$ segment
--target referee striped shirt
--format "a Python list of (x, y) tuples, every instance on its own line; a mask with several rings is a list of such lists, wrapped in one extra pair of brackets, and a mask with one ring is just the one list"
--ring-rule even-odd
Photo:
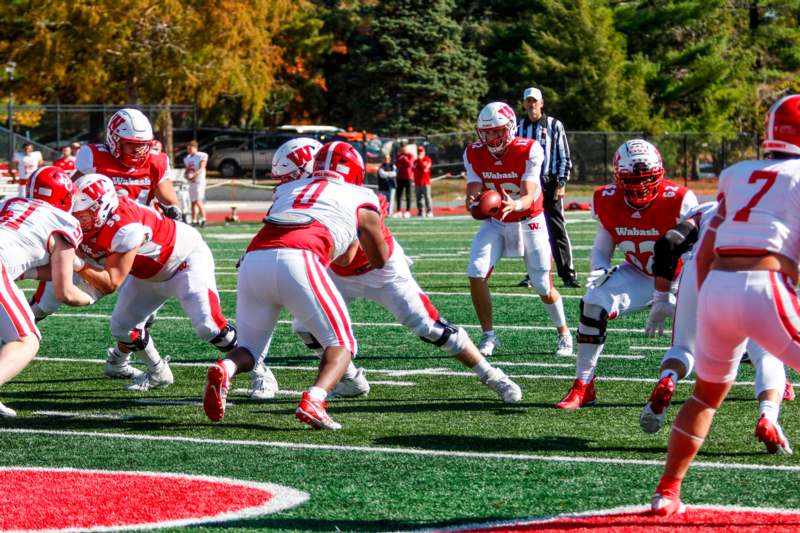
[(569, 147), (563, 124), (559, 120), (543, 114), (539, 121), (533, 122), (524, 117), (518, 125), (517, 136), (535, 139), (540, 143), (544, 151), (545, 158), (542, 168), (541, 182), (546, 183), (552, 180), (561, 181), (567, 181), (572, 167)]

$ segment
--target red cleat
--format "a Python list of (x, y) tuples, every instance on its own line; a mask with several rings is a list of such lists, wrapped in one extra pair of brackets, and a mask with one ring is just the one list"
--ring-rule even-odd
[(760, 442), (764, 443), (767, 449), (768, 453), (772, 454), (791, 455), (793, 451), (779, 424), (771, 422), (761, 414), (756, 426), (755, 435)]
[(573, 411), (585, 406), (595, 405), (596, 401), (596, 395), (595, 380), (594, 378), (587, 384), (583, 383), (580, 379), (576, 379), (565, 397), (555, 405), (556, 408), (566, 410)]
[(316, 429), (340, 430), (342, 426), (330, 418), (326, 410), (327, 402), (313, 399), (307, 391), (303, 393), (301, 401), (296, 410), (295, 417), (302, 422), (310, 425)]
[(217, 422), (223, 419), (225, 413), (227, 396), (230, 386), (231, 380), (227, 370), (220, 359), (218, 362), (209, 368), (207, 376), (207, 383), (203, 400), (203, 405), (205, 413), (210, 420)]
[(648, 402), (643, 409), (640, 415), (640, 427), (646, 433), (654, 433), (658, 431), (663, 427), (666, 416), (666, 411), (670, 404), (675, 390), (675, 383), (668, 377), (663, 377), (654, 388)]
[(784, 392), (783, 401), (791, 401), (795, 400), (796, 396), (793, 385), (790, 381), (786, 380), (785, 388)]

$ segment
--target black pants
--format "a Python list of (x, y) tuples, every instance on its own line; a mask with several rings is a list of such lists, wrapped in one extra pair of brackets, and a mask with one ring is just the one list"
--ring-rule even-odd
[(573, 266), (571, 244), (567, 231), (563, 208), (563, 201), (554, 199), (557, 183), (554, 179), (543, 185), (543, 206), (549, 234), (551, 249), (558, 275), (563, 280), (575, 278), (576, 274)]
[(396, 200), (397, 204), (397, 211), (401, 211), (402, 198), (405, 193), (406, 200), (406, 210), (410, 212), (411, 206), (411, 181), (398, 179), (397, 182)]

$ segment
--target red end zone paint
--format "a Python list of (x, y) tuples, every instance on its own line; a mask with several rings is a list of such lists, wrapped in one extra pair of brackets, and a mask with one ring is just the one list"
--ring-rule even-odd
[(489, 525), (484, 524), (465, 528), (456, 528), (448, 530), (471, 533), (527, 532), (548, 533), (571, 531), (584, 531), (594, 533), (657, 533), (689, 532), (716, 533), (726, 532), (785, 533), (800, 531), (800, 512), (783, 510), (718, 506), (699, 507), (695, 506), (687, 506), (687, 512), (668, 518), (659, 518), (645, 515), (646, 507), (630, 507), (581, 514), (565, 515), (549, 519), (533, 520), (522, 520), (516, 523)]
[(221, 478), (150, 472), (121, 472), (67, 469), (23, 468), (1, 468), (0, 473), (0, 531), (26, 531), (76, 529), (87, 530), (133, 529), (177, 526), (245, 518), (271, 513), (301, 504), (309, 498), (306, 493), (277, 485), (257, 483)]

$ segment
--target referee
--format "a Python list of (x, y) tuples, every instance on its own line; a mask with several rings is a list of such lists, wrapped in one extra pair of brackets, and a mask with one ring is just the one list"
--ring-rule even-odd
[[(567, 232), (563, 209), (563, 199), (565, 195), (565, 188), (572, 165), (569, 148), (563, 124), (558, 120), (543, 113), (543, 100), (541, 91), (537, 88), (531, 87), (523, 91), (523, 105), (528, 117), (521, 119), (517, 132), (517, 136), (536, 139), (544, 150), (545, 158), (542, 167), (541, 181), (543, 192), (544, 212), (547, 223), (552, 253), (559, 276), (563, 281), (565, 287), (580, 288), (572, 262), (571, 244)], [(528, 277), (519, 286), (530, 286)]]

